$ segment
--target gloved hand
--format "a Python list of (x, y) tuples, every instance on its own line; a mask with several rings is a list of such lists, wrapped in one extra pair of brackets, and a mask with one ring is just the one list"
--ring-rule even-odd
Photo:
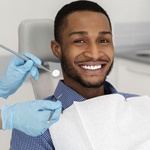
[[(32, 100), (34, 101), (29, 101), (21, 103), (11, 105), (7, 105), (3, 106), (1, 110), (2, 120), (2, 128), (3, 130), (12, 129), (14, 128), (19, 130), (27, 134), (32, 136), (36, 136), (40, 135), (46, 131), (52, 124), (58, 121), (61, 111), (62, 106), (60, 101), (52, 102), (54, 101), (44, 100)], [(48, 120), (52, 110), (54, 110), (54, 113), (50, 122), (48, 124)]]
[(26, 78), (29, 72), (30, 72), (31, 76), (36, 80), (38, 79), (39, 75), (38, 69), (34, 66), (33, 67), (33, 62), (37, 64), (37, 65), (41, 65), (41, 60), (39, 59), (35, 56), (27, 52), (23, 54), (32, 60), (25, 61), (22, 59), (16, 56), (11, 59), (9, 63), (8, 67), (4, 75), (0, 81), (0, 96), (4, 98), (6, 98), (10, 95), (14, 93), (22, 84)]

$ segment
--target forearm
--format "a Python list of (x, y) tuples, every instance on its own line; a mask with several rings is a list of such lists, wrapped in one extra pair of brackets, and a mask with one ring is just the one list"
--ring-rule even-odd
[(2, 129), (2, 122), (1, 113), (1, 109), (0, 111), (0, 129)]

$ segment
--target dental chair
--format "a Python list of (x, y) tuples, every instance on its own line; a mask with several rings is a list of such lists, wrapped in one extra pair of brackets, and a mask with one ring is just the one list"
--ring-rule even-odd
[(50, 41), (54, 39), (54, 24), (53, 20), (49, 19), (31, 19), (29, 20), (25, 20), (20, 23), (18, 31), (18, 42), (19, 52), (21, 53), (25, 52), (29, 52), (41, 59), (42, 63), (43, 66), (52, 71), (56, 69), (58, 69), (60, 71), (60, 75), (57, 77), (53, 77), (52, 74), (44, 70), (40, 69), (39, 68), (40, 75), (38, 80), (36, 82), (34, 79), (30, 78), (32, 85), (34, 93), (36, 99), (42, 99), (50, 95), (52, 95), (59, 80), (63, 78), (59, 61), (60, 60), (53, 55), (50, 44), (52, 42)]

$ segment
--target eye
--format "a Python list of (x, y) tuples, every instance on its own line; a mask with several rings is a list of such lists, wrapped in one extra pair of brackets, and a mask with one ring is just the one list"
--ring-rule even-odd
[(86, 42), (82, 39), (78, 39), (73, 41), (75, 42), (73, 43), (82, 43)]
[(101, 39), (100, 42), (101, 43), (109, 43), (109, 41), (105, 39)]

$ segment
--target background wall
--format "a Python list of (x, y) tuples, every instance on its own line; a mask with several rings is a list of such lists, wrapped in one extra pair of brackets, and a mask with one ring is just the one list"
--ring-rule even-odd
[[(21, 0), (15, 0), (11, 1), (7, 0), (0, 0), (1, 3), (0, 8), (0, 21), (1, 19), (0, 28), (0, 42), (12, 48), (17, 50), (17, 44), (18, 46), (17, 39), (17, 34), (18, 26), (21, 21), (25, 19), (40, 18), (51, 18), (53, 19), (57, 11), (65, 4), (69, 2), (71, 2), (71, 0), (60, 0), (58, 4), (58, 1), (46, 0), (25, 0), (27, 1)], [(141, 22), (150, 21), (149, 11), (150, 1), (146, 0), (131, 0), (133, 1), (127, 0), (121, 0), (123, 1), (117, 0), (95, 0), (93, 1), (97, 2), (107, 10), (108, 14), (109, 14), (113, 25), (116, 23), (121, 22)]]
[[(61, 0), (57, 1), (49, 0), (12, 0), (14, 1), (6, 0), (0, 0), (0, 44), (6, 45), (7, 46), (17, 51), (18, 47), (18, 27), (21, 21), (25, 19), (34, 19), (49, 18), (54, 19), (56, 12), (65, 4), (69, 2), (71, 2), (71, 0)], [(112, 23), (113, 27), (117, 23), (128, 23), (135, 22), (133, 23), (144, 22), (150, 22), (150, 18), (149, 11), (150, 1), (146, 0), (110, 0), (93, 0), (98, 3), (107, 10), (107, 11), (110, 16)], [(15, 94), (11, 96), (6, 100), (5, 100), (1, 98), (0, 101), (0, 107), (5, 104), (15, 103), (17, 102), (34, 99), (34, 95), (33, 92), (32, 87), (28, 79), (27, 80), (23, 85)], [(9, 148), (9, 143), (11, 132), (12, 131), (0, 131), (0, 144), (1, 150), (8, 150)], [(3, 51), (5, 50), (0, 49), (0, 75), (2, 75), (8, 62), (8, 60), (11, 55), (7, 52)]]

